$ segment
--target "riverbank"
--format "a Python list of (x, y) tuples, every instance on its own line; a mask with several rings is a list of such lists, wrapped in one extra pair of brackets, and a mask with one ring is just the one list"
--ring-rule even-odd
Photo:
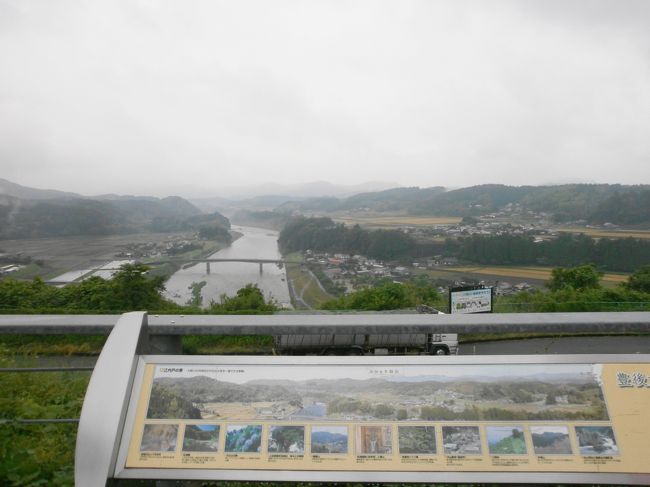
[[(231, 242), (227, 242), (215, 240), (208, 240), (200, 241), (202, 245), (202, 249), (196, 249), (173, 256), (174, 262), (165, 262), (153, 265), (150, 274), (153, 276), (163, 276), (169, 278), (183, 267), (182, 262), (176, 262), (179, 260), (198, 260), (207, 258), (219, 251), (231, 246), (233, 242), (240, 238), (244, 234), (234, 231), (229, 231), (232, 238)], [(150, 262), (161, 262), (155, 258), (143, 259), (143, 263), (147, 264)]]
[[(324, 303), (335, 298), (325, 290), (315, 275), (307, 267), (302, 264), (287, 264), (287, 278), (292, 299), (292, 304), (296, 310), (306, 310), (317, 309)], [(290, 260), (294, 254), (290, 254), (284, 258)]]
[[(194, 232), (146, 232), (137, 234), (115, 235), (58, 237), (32, 239), (0, 240), (0, 247), (6, 255), (20, 255), (32, 261), (10, 276), (22, 280), (30, 280), (38, 276), (46, 281), (69, 271), (96, 269), (107, 262), (118, 260), (137, 260), (144, 263), (157, 262), (166, 259), (181, 259), (204, 258), (230, 245), (226, 242), (199, 240)], [(201, 245), (201, 249), (194, 249), (172, 255), (164, 255), (168, 247), (182, 248), (187, 242)], [(175, 265), (161, 265), (152, 270), (152, 275), (170, 275), (178, 269)], [(230, 231), (234, 241), (242, 235), (238, 232)]]
[(218, 302), (223, 295), (234, 296), (238, 290), (249, 284), (256, 285), (263, 293), (266, 300), (273, 300), (280, 307), (291, 309), (291, 304), (285, 267), (274, 262), (263, 261), (282, 261), (277, 243), (278, 233), (271, 230), (253, 227), (232, 226), (232, 230), (242, 235), (228, 247), (219, 250), (207, 256), (213, 259), (223, 259), (228, 262), (212, 262), (209, 267), (203, 263), (196, 264), (177, 270), (166, 283), (165, 297), (181, 305), (185, 304), (193, 298), (191, 290), (196, 283), (207, 283), (201, 288), (202, 308), (208, 308), (212, 300)]

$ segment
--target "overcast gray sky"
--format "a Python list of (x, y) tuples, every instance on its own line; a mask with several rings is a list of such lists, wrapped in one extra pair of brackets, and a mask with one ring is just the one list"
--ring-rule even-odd
[(275, 182), (298, 183), (324, 179), (344, 185), (379, 180), (422, 186), (465, 186), (482, 183), (533, 184), (568, 181), (650, 183), (650, 0), (436, 1), (175, 0), (137, 1), (0, 0), (0, 176), (25, 185), (89, 193), (190, 193), (194, 186), (204, 194), (222, 187)]

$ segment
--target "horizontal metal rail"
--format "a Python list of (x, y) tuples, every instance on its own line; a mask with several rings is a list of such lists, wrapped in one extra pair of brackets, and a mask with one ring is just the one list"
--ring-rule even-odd
[(25, 424), (27, 425), (32, 424), (36, 425), (45, 424), (62, 424), (79, 423), (79, 418), (58, 418), (54, 419), (50, 418), (43, 419), (4, 419), (0, 420), (0, 425), (13, 424)]
[(26, 372), (30, 373), (39, 372), (68, 372), (89, 371), (93, 371), (95, 367), (90, 367), (85, 367), (22, 367), (4, 368), (0, 368), (0, 373), (19, 373)]
[[(332, 314), (220, 315), (148, 315), (148, 331), (151, 336), (162, 335), (261, 335), (306, 334), (409, 333), (560, 333), (564, 332), (579, 333), (650, 332), (650, 312), (588, 312), (584, 313), (506, 313), (453, 315), (354, 313)], [(0, 334), (76, 334), (87, 335), (108, 334), (121, 315), (0, 315)]]
[[(24, 425), (37, 425), (60, 424), (79, 424), (79, 418), (44, 418), (30, 419), (12, 418), (10, 419), (0, 419), (0, 426), (15, 424)], [(94, 367), (13, 367), (9, 368), (0, 368), (0, 373), (26, 373), (49, 372), (85, 372), (94, 370)]]

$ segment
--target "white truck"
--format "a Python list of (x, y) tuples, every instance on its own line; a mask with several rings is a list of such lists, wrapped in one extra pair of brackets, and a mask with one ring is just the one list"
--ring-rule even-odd
[(286, 355), (303, 355), (307, 354), (324, 355), (391, 355), (420, 354), (443, 355), (458, 355), (458, 334), (405, 333), (401, 334), (311, 334), (283, 335), (275, 336), (275, 349), (278, 353)]

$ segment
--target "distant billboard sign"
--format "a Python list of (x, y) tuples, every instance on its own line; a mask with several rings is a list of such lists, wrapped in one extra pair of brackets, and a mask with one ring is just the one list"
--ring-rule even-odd
[(487, 313), (492, 312), (493, 308), (493, 288), (480, 286), (473, 286), (469, 287), (460, 287), (450, 288), (449, 296), (450, 304), (450, 314)]

